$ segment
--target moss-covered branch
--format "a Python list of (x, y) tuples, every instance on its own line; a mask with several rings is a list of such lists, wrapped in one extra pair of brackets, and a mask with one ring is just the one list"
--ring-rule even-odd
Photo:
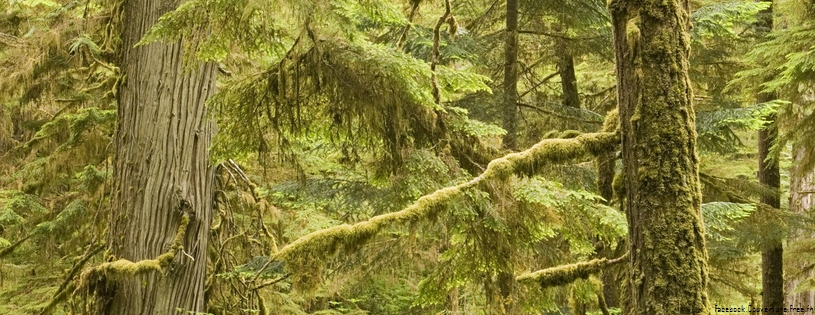
[(70, 294), (74, 292), (76, 288), (76, 283), (73, 279), (82, 267), (94, 256), (103, 250), (106, 247), (102, 244), (88, 249), (84, 256), (78, 261), (75, 264), (65, 277), (63, 282), (58, 289), (48, 304), (42, 308), (38, 315), (43, 315), (50, 314), (54, 306), (55, 306), (67, 298)]
[(0, 249), (0, 258), (2, 258), (14, 252), (14, 250), (35, 234), (32, 233), (20, 239), (14, 243), (4, 248)]
[[(522, 152), (513, 153), (491, 161), (485, 171), (480, 175), (467, 182), (441, 189), (420, 198), (414, 203), (400, 211), (377, 216), (365, 221), (351, 225), (345, 224), (313, 232), (302, 237), (282, 248), (269, 262), (280, 260), (286, 261), (288, 266), (295, 266), (299, 269), (307, 269), (313, 275), (314, 271), (311, 267), (341, 249), (352, 251), (364, 244), (367, 240), (386, 227), (415, 222), (431, 216), (439, 211), (447, 202), (461, 194), (463, 190), (473, 187), (486, 180), (496, 178), (506, 178), (514, 174), (524, 176), (534, 175), (540, 168), (549, 163), (559, 163), (590, 155), (596, 155), (614, 149), (619, 142), (619, 136), (614, 133), (590, 133), (570, 139), (547, 139)], [(302, 276), (299, 272), (294, 272), (295, 283)], [(259, 275), (268, 266), (264, 266), (258, 271)]]
[(179, 225), (176, 235), (173, 241), (171, 249), (166, 253), (160, 255), (155, 259), (149, 259), (133, 262), (126, 259), (121, 259), (111, 262), (101, 264), (83, 271), (81, 278), (84, 280), (91, 279), (96, 279), (97, 276), (104, 276), (104, 278), (113, 278), (127, 276), (132, 276), (152, 271), (156, 271), (163, 273), (164, 268), (168, 267), (175, 257), (178, 252), (183, 250), (183, 242), (190, 219), (188, 215), (184, 214)]
[(581, 262), (549, 268), (526, 274), (516, 277), (517, 282), (529, 284), (537, 283), (544, 288), (568, 284), (578, 279), (586, 279), (591, 275), (596, 273), (609, 266), (622, 262), (628, 258), (628, 253), (623, 256), (610, 260), (604, 258), (591, 260), (586, 262)]
[[(183, 251), (183, 243), (190, 220), (189, 215), (185, 213), (182, 217), (170, 250), (154, 259), (141, 260), (134, 262), (125, 259), (121, 259), (111, 262), (106, 262), (94, 267), (90, 267), (84, 270), (77, 281), (71, 281), (62, 284), (60, 288), (48, 304), (40, 311), (40, 315), (47, 314), (58, 304), (62, 302), (72, 294), (86, 288), (92, 289), (99, 286), (101, 282), (105, 282), (114, 279), (133, 276), (152, 271), (157, 271), (163, 274), (164, 269), (170, 265), (178, 252)], [(83, 258), (77, 266), (81, 266), (99, 250), (94, 250)], [(72, 278), (77, 270), (72, 270), (66, 280)]]

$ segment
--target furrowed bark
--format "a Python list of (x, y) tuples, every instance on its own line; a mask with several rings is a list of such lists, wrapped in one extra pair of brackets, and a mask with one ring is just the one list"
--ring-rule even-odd
[[(813, 154), (808, 151), (799, 143), (793, 143), (793, 153), (792, 160), (793, 164), (790, 174), (790, 191), (789, 204), (790, 210), (794, 213), (811, 219), (813, 206), (815, 199), (815, 169), (805, 169), (802, 162), (807, 154)], [(791, 293), (803, 280), (815, 276), (815, 271), (806, 269), (809, 262), (793, 261), (786, 262), (792, 266), (788, 266), (788, 270), (806, 270), (805, 272), (789, 274), (787, 278), (785, 286), (787, 292), (785, 305), (804, 306), (811, 305), (815, 305), (815, 291), (811, 290), (795, 293)], [(801, 240), (812, 239), (815, 235), (810, 231), (803, 229), (793, 229), (788, 244)], [(797, 119), (802, 119), (803, 115), (798, 107)]]
[(114, 185), (108, 242), (110, 254), (118, 261), (140, 262), (154, 260), (169, 251), (185, 215), (190, 218), (182, 242), (183, 249), (169, 261), (163, 275), (156, 271), (139, 272), (107, 283), (96, 291), (103, 314), (167, 314), (205, 312), (204, 297), (207, 241), (212, 208), (212, 170), (207, 154), (213, 126), (206, 118), (205, 100), (215, 91), (216, 66), (208, 62), (193, 69), (183, 69), (182, 42), (165, 43), (160, 42), (134, 47), (150, 27), (165, 13), (176, 8), (180, 2), (175, 0), (129, 0), (124, 3), (121, 68), (126, 79), (120, 88), (114, 169)]

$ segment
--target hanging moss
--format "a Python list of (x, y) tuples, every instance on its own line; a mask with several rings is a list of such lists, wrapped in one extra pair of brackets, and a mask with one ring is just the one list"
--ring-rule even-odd
[(528, 284), (537, 283), (543, 288), (568, 284), (573, 282), (578, 279), (587, 279), (589, 276), (598, 272), (609, 266), (619, 263), (627, 259), (628, 255), (626, 254), (620, 257), (610, 260), (604, 258), (591, 260), (586, 262), (581, 262), (549, 268), (526, 274), (516, 277), (517, 282)]

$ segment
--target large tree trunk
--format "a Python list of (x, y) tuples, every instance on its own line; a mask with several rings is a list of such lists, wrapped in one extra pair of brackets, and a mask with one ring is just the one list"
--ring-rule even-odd
[[(763, 242), (761, 250), (762, 266), (762, 307), (780, 308), (784, 306), (783, 252), (782, 239), (774, 239)], [(774, 116), (767, 119), (771, 122), (758, 131), (758, 156), (759, 162), (758, 179), (760, 183), (777, 190), (771, 195), (762, 195), (760, 199), (761, 202), (774, 208), (780, 208), (780, 195), (778, 191), (780, 187), (780, 174), (777, 155), (770, 160), (766, 160), (770, 157), (770, 149), (777, 136), (777, 124)], [(765, 34), (771, 31), (773, 27), (773, 20), (772, 1), (768, 1), (771, 6), (767, 9), (760, 12), (756, 25), (758, 34)], [(777, 97), (773, 94), (761, 93), (756, 97), (759, 103), (772, 101)]]
[[(809, 218), (813, 217), (812, 207), (815, 203), (815, 169), (806, 170), (801, 168), (800, 162), (804, 159), (804, 156), (811, 153), (797, 143), (793, 145), (793, 165), (790, 175), (790, 201), (789, 206), (791, 211), (795, 213)], [(791, 293), (786, 296), (786, 305), (803, 306), (815, 306), (815, 291), (810, 290), (798, 293)], [(793, 273), (787, 280), (786, 286), (787, 292), (791, 292), (800, 282), (815, 275), (812, 269), (800, 274)], [(794, 230), (789, 240), (794, 241), (804, 239), (811, 239), (815, 236), (812, 232), (799, 230)], [(806, 263), (799, 262), (787, 270), (802, 270), (806, 267)]]
[(624, 206), (629, 222), (629, 267), (628, 300), (625, 304), (628, 314), (710, 314), (711, 306), (707, 296), (708, 270), (703, 226), (700, 210), (701, 198), (696, 150), (695, 113), (691, 102), (692, 93), (688, 75), (689, 33), (689, 0), (615, 0), (610, 5), (614, 33), (620, 118), (623, 142), (623, 154), (625, 197)]
[(155, 43), (138, 47), (133, 47), (161, 15), (177, 7), (178, 0), (128, 0), (124, 5), (122, 72), (126, 78), (120, 89), (116, 142), (113, 199), (108, 241), (110, 253), (118, 259), (136, 261), (156, 258), (169, 250), (184, 213), (191, 217), (183, 244), (184, 252), (178, 254), (163, 275), (153, 272), (115, 282), (103, 300), (104, 314), (141, 314), (148, 315), (205, 312), (204, 297), (207, 240), (211, 217), (212, 169), (209, 165), (208, 152), (212, 128), (205, 116), (205, 101), (215, 88), (215, 67), (210, 63), (188, 71), (182, 68), (182, 46), (179, 41), (171, 44)]
[(503, 139), (503, 146), (513, 150), (517, 149), (518, 107), (517, 108), (518, 94), (517, 88), (518, 74), (518, 68), (517, 64), (518, 54), (518, 10), (519, 0), (507, 0), (506, 18), (505, 45), (504, 84), (504, 90), (503, 127), (507, 132)]

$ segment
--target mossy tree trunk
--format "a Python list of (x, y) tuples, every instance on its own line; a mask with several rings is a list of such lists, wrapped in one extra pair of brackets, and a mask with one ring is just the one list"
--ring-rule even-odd
[(518, 16), (519, 0), (507, 0), (505, 34), (504, 89), (503, 127), (507, 132), (503, 139), (503, 146), (508, 149), (517, 150), (518, 111), (517, 103), (518, 99), (517, 83), (518, 81), (518, 68), (517, 64), (518, 56)]
[(620, 119), (622, 135), (625, 196), (624, 206), (629, 224), (629, 265), (627, 313), (652, 315), (671, 314), (710, 314), (711, 306), (707, 296), (708, 272), (703, 223), (700, 210), (701, 198), (696, 149), (695, 115), (692, 103), (692, 93), (688, 75), (689, 35), (689, 0), (615, 0), (610, 3), (614, 36)]
[[(761, 248), (762, 266), (762, 307), (780, 308), (784, 306), (783, 252), (782, 239), (772, 239), (765, 241)], [(758, 179), (760, 183), (776, 190), (772, 195), (762, 195), (759, 201), (774, 208), (780, 208), (780, 195), (778, 191), (780, 187), (780, 172), (778, 162), (778, 156), (770, 157), (770, 149), (777, 136), (777, 124), (774, 116), (768, 118), (769, 123), (758, 131), (758, 156), (759, 162)], [(771, 7), (760, 12), (756, 25), (758, 34), (765, 34), (771, 31), (773, 27), (773, 20), (772, 1), (765, 1), (770, 3)], [(759, 93), (756, 98), (759, 103), (768, 102), (776, 99), (776, 95), (772, 93)]]
[(168, 44), (160, 42), (138, 47), (133, 47), (161, 15), (177, 7), (178, 0), (129, 0), (124, 2), (121, 69), (126, 78), (120, 89), (115, 149), (114, 186), (108, 244), (110, 253), (117, 259), (139, 260), (154, 259), (168, 251), (184, 214), (191, 217), (183, 244), (183, 253), (178, 253), (163, 275), (152, 272), (113, 282), (99, 295), (104, 314), (168, 314), (205, 312), (204, 290), (207, 242), (212, 206), (212, 169), (209, 165), (208, 155), (212, 126), (205, 116), (205, 101), (215, 88), (215, 67), (209, 63), (188, 71), (182, 68), (182, 46), (180, 41)]

